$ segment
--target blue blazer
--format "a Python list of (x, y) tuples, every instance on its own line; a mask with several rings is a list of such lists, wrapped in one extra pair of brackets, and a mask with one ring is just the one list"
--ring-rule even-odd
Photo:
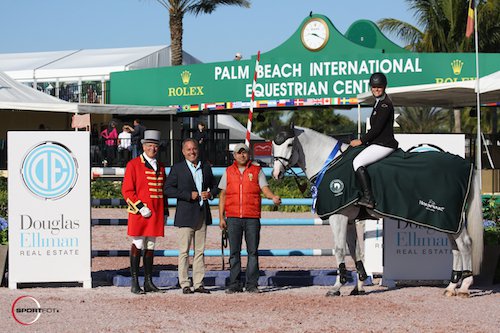
[[(184, 160), (173, 165), (167, 178), (165, 184), (165, 194), (170, 198), (177, 198), (177, 202), (174, 225), (178, 227), (188, 227), (195, 228), (202, 217), (207, 225), (212, 224), (212, 220), (209, 203), (206, 199), (201, 207), (198, 200), (192, 200), (191, 195), (193, 191), (197, 191), (196, 185), (190, 170), (185, 160)], [(202, 187), (202, 191), (206, 191), (209, 189), (213, 197), (216, 197), (218, 193), (218, 188), (210, 166), (209, 164), (202, 162), (201, 166), (203, 176)]]

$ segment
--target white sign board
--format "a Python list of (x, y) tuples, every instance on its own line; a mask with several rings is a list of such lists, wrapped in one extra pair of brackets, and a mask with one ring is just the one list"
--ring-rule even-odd
[[(383, 282), (394, 280), (434, 280), (449, 279), (452, 265), (452, 254), (447, 235), (443, 233), (392, 219), (384, 218), (383, 227), (378, 221), (373, 221), (371, 225), (372, 230), (365, 229), (365, 248), (367, 272), (378, 272), (377, 268), (383, 263)], [(433, 145), (445, 151), (464, 157), (465, 153), (465, 136), (461, 134), (399, 134), (395, 136), (400, 148), (406, 151), (422, 144)], [(383, 229), (383, 258), (375, 256), (380, 252), (380, 237), (374, 239), (369, 237), (375, 231), (378, 236)], [(425, 145), (415, 150), (422, 151), (429, 149), (434, 147)], [(370, 225), (367, 220), (366, 226)], [(372, 251), (375, 255), (369, 254)]]
[(91, 242), (90, 195), (89, 132), (52, 132), (48, 131), (26, 132), (12, 132), (8, 133), (9, 258), (9, 289), (17, 289), (17, 283), (40, 282), (82, 282), (85, 288), (91, 288)]

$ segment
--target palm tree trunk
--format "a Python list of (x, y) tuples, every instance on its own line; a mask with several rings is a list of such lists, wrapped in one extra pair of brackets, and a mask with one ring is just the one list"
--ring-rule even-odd
[(454, 116), (454, 127), (453, 132), (456, 133), (461, 133), (461, 116), (460, 109), (455, 109), (453, 110)]
[(174, 13), (170, 12), (170, 19), (169, 24), (170, 22), (171, 42), (171, 66), (177, 66), (182, 65), (182, 54), (183, 46), (182, 48), (183, 28), (183, 13)]

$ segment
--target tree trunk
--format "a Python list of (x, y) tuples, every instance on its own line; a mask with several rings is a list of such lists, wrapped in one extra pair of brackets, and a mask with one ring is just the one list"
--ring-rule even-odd
[(461, 116), (460, 109), (455, 109), (453, 110), (454, 116), (454, 127), (453, 132), (456, 133), (461, 133)]
[(178, 66), (182, 65), (182, 54), (183, 46), (182, 48), (183, 28), (183, 13), (174, 13), (170, 12), (170, 21), (169, 21), (171, 36), (171, 66)]

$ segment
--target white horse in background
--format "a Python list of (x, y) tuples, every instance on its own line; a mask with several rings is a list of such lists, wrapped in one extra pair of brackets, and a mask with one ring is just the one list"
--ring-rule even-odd
[[(483, 232), (481, 202), (477, 177), (474, 177), (473, 185), (468, 197), (467, 229), (464, 222), (459, 232), (455, 234), (447, 234), (450, 241), (453, 255), (453, 262), (451, 279), (443, 294), (449, 296), (457, 296), (468, 297), (470, 287), (473, 282), (473, 272), (478, 273), (482, 257), (482, 236)], [(305, 173), (309, 181), (321, 171), (330, 154), (337, 143), (336, 139), (307, 128), (295, 128), (293, 124), (278, 133), (273, 143), (273, 153), (274, 157), (273, 176), (276, 180), (282, 178), (287, 169), (297, 164)], [(351, 294), (359, 294), (364, 293), (363, 282), (367, 277), (363, 264), (364, 254), (357, 241), (357, 236), (355, 222), (360, 216), (360, 207), (353, 203), (328, 218), (333, 234), (335, 255), (338, 267), (338, 277), (332, 289), (328, 291), (327, 296), (339, 296), (341, 287), (346, 283), (348, 274), (345, 266), (346, 244), (349, 248), (350, 254), (356, 264), (356, 270), (358, 275), (357, 284)], [(346, 144), (341, 144), (340, 149), (335, 156), (335, 158), (350, 147)], [(367, 208), (366, 212), (374, 218), (382, 216)]]

